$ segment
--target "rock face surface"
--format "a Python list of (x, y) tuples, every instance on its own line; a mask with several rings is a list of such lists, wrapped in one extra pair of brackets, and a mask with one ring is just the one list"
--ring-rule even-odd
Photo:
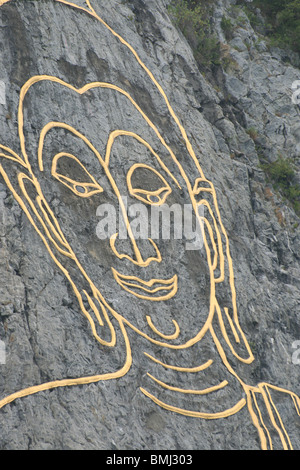
[[(300, 448), (300, 243), (299, 218), (268, 182), (259, 162), (260, 152), (271, 163), (279, 154), (293, 158), (299, 169), (299, 107), (292, 102), (292, 83), (299, 78), (298, 58), (278, 49), (272, 49), (254, 32), (247, 17), (233, 1), (216, 1), (212, 21), (229, 66), (217, 68), (213, 79), (201, 73), (188, 43), (169, 17), (167, 0), (19, 1), (0, 1), (0, 267), (0, 337), (4, 350), (0, 363), (0, 449), (237, 450), (268, 448)], [(135, 237), (124, 224), (125, 237), (120, 237), (120, 224), (110, 228), (111, 239), (103, 237), (101, 219), (114, 207), (118, 221), (137, 222), (141, 202), (149, 217), (139, 225), (140, 232), (151, 225), (150, 210), (160, 202), (188, 211), (181, 237), (174, 237), (175, 214), (170, 224), (170, 237)], [(200, 247), (188, 249), (191, 220), (204, 222)], [(231, 40), (226, 40), (220, 24), (225, 14), (236, 25)], [(193, 205), (200, 214), (197, 220), (188, 209)], [(248, 129), (256, 129), (255, 140)]]

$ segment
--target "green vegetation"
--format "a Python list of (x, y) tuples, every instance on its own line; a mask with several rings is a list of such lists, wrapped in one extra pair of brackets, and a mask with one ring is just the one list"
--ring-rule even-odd
[(277, 160), (271, 163), (266, 163), (262, 164), (262, 167), (272, 182), (275, 189), (279, 189), (282, 194), (292, 205), (296, 213), (300, 215), (300, 185), (296, 181), (296, 175), (293, 162), (289, 159), (286, 159), (280, 156)]
[[(211, 27), (210, 20), (214, 6), (214, 0), (172, 0), (168, 9), (175, 23), (183, 33), (190, 44), (200, 69), (204, 69), (212, 65), (223, 65), (220, 50), (219, 42)], [(296, 52), (300, 53), (300, 0), (255, 0), (251, 3), (246, 2), (246, 0), (239, 0), (238, 5), (234, 5), (237, 14), (238, 11), (246, 13), (254, 29), (262, 26), (256, 12), (256, 7), (260, 8), (265, 19), (265, 31), (271, 45), (276, 45), (280, 47), (288, 47)], [(228, 41), (232, 39), (235, 26), (230, 18), (224, 16), (221, 22), (221, 26)], [(245, 17), (240, 15), (236, 20), (237, 23), (245, 23)]]
[[(200, 70), (204, 71), (214, 65), (221, 65), (225, 70), (234, 66), (233, 59), (225, 54), (221, 55), (221, 50), (219, 42), (212, 30), (210, 19), (214, 4), (214, 0), (172, 0), (168, 8), (169, 12), (175, 23), (185, 36), (192, 49)], [(260, 25), (254, 8), (259, 7), (266, 19), (267, 33), (273, 45), (287, 46), (300, 53), (300, 0), (254, 0), (251, 5), (243, 0), (239, 0), (240, 6), (236, 5), (236, 16), (244, 10), (254, 28)], [(296, 174), (293, 161), (280, 157), (273, 163), (262, 163), (261, 166), (272, 184), (292, 206), (296, 213), (300, 215), (300, 186), (296, 181)], [(231, 18), (223, 16), (221, 26), (227, 39), (232, 39), (236, 23), (245, 23), (245, 17), (240, 14), (233, 25)], [(259, 132), (254, 128), (250, 128), (245, 130), (255, 143)], [(259, 158), (263, 161), (263, 156)]]
[(258, 136), (258, 131), (253, 127), (250, 128), (246, 130), (246, 131), (249, 136), (254, 140), (256, 140)]
[(198, 64), (202, 69), (211, 65), (220, 63), (220, 51), (218, 39), (216, 37), (212, 32), (209, 19), (210, 20), (213, 4), (213, 0), (173, 0), (168, 8), (169, 12), (173, 18), (175, 23), (185, 36), (191, 47)]
[(229, 42), (233, 37), (234, 26), (231, 21), (230, 18), (226, 18), (224, 15), (221, 21), (221, 26), (225, 35), (226, 38)]
[(282, 47), (288, 47), (296, 52), (300, 53), (300, 0), (254, 0), (251, 7), (249, 4), (245, 5), (251, 24), (255, 29), (255, 15), (252, 9), (254, 7), (260, 8), (265, 18), (267, 27), (267, 34), (272, 44)]

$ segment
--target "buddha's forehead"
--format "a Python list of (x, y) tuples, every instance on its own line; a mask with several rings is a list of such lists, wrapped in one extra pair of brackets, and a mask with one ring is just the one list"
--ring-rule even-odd
[(82, 133), (91, 141), (94, 134), (94, 140), (101, 140), (106, 143), (110, 132), (116, 129), (120, 129), (137, 133), (153, 140), (155, 133), (149, 124), (150, 120), (147, 120), (147, 115), (143, 113), (138, 103), (127, 92), (111, 83), (95, 82), (89, 82), (82, 88), (73, 87), (71, 83), (61, 80), (56, 82), (55, 77), (50, 76), (46, 78), (40, 77), (37, 82), (32, 83), (23, 99), (19, 99), (24, 116), (24, 131), (30, 120), (30, 126), (39, 131), (49, 122), (54, 121), (68, 124)]
[[(105, 162), (111, 171), (117, 166), (120, 173), (127, 170), (135, 163), (149, 163), (160, 169), (164, 166), (171, 172), (178, 172), (178, 167), (174, 161), (174, 155), (166, 142), (168, 138), (153, 122), (128, 92), (114, 85), (100, 82), (92, 82), (79, 90), (68, 83), (61, 80), (57, 81), (54, 77), (40, 78), (29, 87), (20, 104), (23, 114), (23, 130), (26, 147), (32, 158), (38, 147), (41, 147), (41, 135), (43, 139), (42, 145), (43, 149), (42, 156), (45, 167), (49, 166), (54, 155), (63, 151), (75, 154), (82, 162), (96, 168), (100, 161)], [(126, 108), (126, 113), (120, 112)], [(32, 128), (36, 130), (33, 135)], [(41, 101), (43, 105), (41, 112)]]
[[(32, 86), (28, 91), (24, 105), (24, 134), (26, 138), (26, 149), (32, 165), (38, 146), (37, 140), (43, 126), (51, 120), (66, 122), (82, 132), (103, 156), (110, 133), (116, 129), (120, 129), (134, 131), (148, 141), (155, 151), (161, 154), (164, 150), (155, 132), (144, 119), (144, 114), (148, 117), (166, 141), (171, 144), (174, 153), (182, 166), (192, 166), (186, 170), (192, 180), (196, 170), (182, 132), (166, 97), (174, 102), (174, 90), (162, 69), (155, 67), (150, 56), (148, 63), (143, 55), (139, 56), (143, 49), (143, 44), (136, 43), (134, 49), (130, 46), (131, 28), (126, 26), (121, 30), (117, 24), (114, 31), (105, 23), (107, 10), (106, 4), (99, 10), (95, 7), (103, 22), (98, 20), (88, 13), (61, 3), (57, 9), (62, 15), (66, 28), (58, 33), (55, 22), (49, 26), (48, 15), (44, 14), (48, 6), (41, 1), (38, 6), (39, 15), (33, 15), (31, 7), (21, 12), (24, 17), (24, 25), (31, 24), (27, 32), (32, 50), (39, 51), (43, 41), (55, 44), (50, 52), (51, 56), (39, 55), (38, 70), (46, 76), (55, 76), (78, 90), (90, 83), (105, 83), (110, 86), (104, 88), (98, 87), (81, 94), (59, 83), (44, 79)], [(77, 14), (85, 16), (87, 27), (81, 29)], [(20, 87), (24, 84), (29, 75), (24, 75), (24, 80), (20, 77)], [(36, 30), (41, 33), (35, 37), (31, 32)], [(13, 6), (8, 14), (14, 14), (14, 1)], [(81, 41), (73, 40), (80, 34)], [(139, 146), (132, 140), (131, 146)], [(140, 111), (134, 106), (133, 101), (138, 105)], [(125, 92), (120, 94), (115, 87)], [(8, 48), (9, 55), (13, 48)]]
[[(78, 9), (63, 2), (58, 6), (58, 11), (62, 15), (66, 28), (58, 33), (55, 22), (49, 26), (49, 18), (45, 11), (49, 7), (41, 1), (38, 6), (38, 14), (33, 16), (31, 8), (22, 10), (24, 25), (31, 24), (27, 32), (30, 37), (30, 46), (32, 50), (40, 50), (41, 44), (45, 41), (55, 44), (47, 57), (40, 53), (38, 70), (46, 75), (55, 76), (79, 90), (88, 83), (100, 82), (109, 84), (111, 88), (101, 89), (94, 89), (80, 95), (60, 84), (44, 80), (29, 89), (26, 99), (27, 115), (24, 121), (24, 133), (26, 137), (27, 149), (32, 163), (37, 148), (36, 137), (44, 123), (52, 119), (70, 123), (75, 128), (81, 131), (103, 155), (111, 131), (118, 128), (133, 130), (144, 138), (156, 149), (162, 152), (161, 144), (152, 128), (147, 124), (142, 115), (128, 98), (129, 95), (156, 127), (167, 142), (171, 143), (174, 153), (192, 180), (198, 171), (193, 162), (181, 129), (167, 100), (171, 98), (174, 104), (176, 89), (170, 83), (163, 69), (155, 66), (150, 56), (146, 62), (143, 52), (143, 43), (135, 43), (134, 49), (130, 46), (131, 28), (123, 25), (123, 30), (116, 25), (114, 32), (105, 22), (108, 10), (106, 5), (101, 6), (101, 11), (95, 7), (102, 20), (98, 20), (86, 10), (79, 13)], [(88, 27), (81, 29), (77, 14), (84, 15)], [(75, 0), (77, 7), (86, 6), (86, 2)], [(7, 10), (6, 14), (14, 15), (14, 1), (11, 9)], [(29, 76), (24, 74), (24, 79), (20, 77), (20, 87)], [(114, 86), (125, 91), (128, 95), (117, 92)], [(31, 33), (36, 30), (40, 31), (38, 36)], [(81, 40), (73, 40), (79, 33)], [(186, 116), (179, 116), (180, 120), (186, 120)], [(14, 48), (8, 48), (8, 56)]]

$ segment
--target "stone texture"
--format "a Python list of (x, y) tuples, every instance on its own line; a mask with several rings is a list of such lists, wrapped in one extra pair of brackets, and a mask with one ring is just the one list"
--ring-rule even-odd
[[(270, 162), (280, 153), (290, 156), (299, 164), (299, 110), (291, 101), (291, 83), (299, 77), (299, 68), (284, 61), (284, 51), (268, 49), (253, 30), (247, 18), (235, 31), (232, 41), (225, 40), (220, 25), (223, 14), (238, 22), (239, 15), (233, 1), (217, 1), (213, 20), (221, 42), (226, 46), (234, 67), (218, 72), (217, 83), (201, 75), (188, 43), (169, 18), (166, 0), (136, 0), (122, 1), (94, 0), (93, 4), (98, 14), (133, 47), (164, 89), (196, 152), (204, 172), (216, 188), (222, 219), (229, 237), (234, 269), (240, 322), (254, 353), (255, 361), (249, 366), (238, 366), (243, 379), (254, 385), (263, 380), (299, 393), (300, 366), (292, 362), (294, 341), (299, 340), (300, 271), (299, 262), (300, 243), (299, 218), (266, 181), (258, 160), (258, 143)], [(166, 362), (174, 362), (174, 356), (159, 349), (128, 328), (134, 366), (120, 379), (46, 391), (14, 401), (0, 410), (0, 449), (159, 449), (163, 450), (232, 449), (260, 449), (259, 439), (246, 408), (234, 416), (219, 420), (201, 420), (170, 412), (158, 406), (141, 393), (140, 387), (150, 387), (147, 373), (156, 371), (143, 353), (155, 354)], [(96, 343), (69, 284), (46, 250), (44, 244), (11, 194), (4, 181), (0, 179), (0, 338), (6, 345), (6, 364), (0, 364), (1, 398), (28, 386), (54, 380), (97, 374), (118, 369), (124, 362), (123, 337), (118, 332), (118, 346), (111, 351)], [(188, 161), (178, 128), (172, 120), (158, 90), (137, 64), (131, 53), (105, 28), (83, 11), (54, 1), (13, 1), (0, 7), (0, 79), (5, 85), (6, 99), (0, 103), (0, 143), (21, 154), (18, 137), (17, 116), (20, 88), (31, 76), (41, 74), (55, 76), (77, 88), (94, 81), (115, 83), (133, 96), (180, 158), (192, 179), (194, 170)], [(51, 119), (67, 119), (104, 152), (109, 130), (122, 126), (144, 136), (159, 150), (157, 138), (127, 101), (110, 91), (96, 94), (94, 99), (75, 97), (59, 84), (44, 84), (26, 102), (25, 133), (31, 158), (35, 156), (40, 128)], [(72, 197), (53, 184), (42, 186), (56, 215), (80, 252), (80, 261), (89, 268), (92, 277), (107, 278), (112, 261), (111, 254), (96, 237), (97, 218), (94, 206), (77, 202), (76, 211), (67, 211)], [(202, 256), (166, 247), (164, 253), (170, 258), (165, 273), (193, 270), (193, 284), (186, 285), (185, 302), (189, 312), (188, 328), (196, 330), (198, 318), (193, 309), (193, 295), (200, 284), (205, 310), (209, 302), (206, 268)], [(178, 354), (176, 361), (199, 366), (199, 357), (214, 357), (216, 367), (199, 384), (182, 377), (178, 385), (184, 388), (204, 388), (224, 379), (225, 375), (210, 340)], [(148, 306), (129, 302), (125, 294), (117, 298), (112, 278), (105, 287), (106, 298), (117, 311), (120, 307), (143, 328)], [(141, 147), (125, 142), (115, 148), (116, 156), (112, 164), (120, 181), (128, 163), (135, 162)], [(299, 418), (286, 399), (278, 395), (278, 406), (287, 423), (294, 448), (300, 449)], [(88, 158), (88, 150), (71, 137), (58, 132), (56, 148), (46, 147), (49, 154), (61, 145)], [(196, 409), (197, 401), (193, 398), (178, 399), (175, 391), (166, 395), (180, 406)], [(157, 319), (159, 327), (171, 334), (168, 305)], [(225, 393), (213, 401), (203, 399), (204, 409), (218, 410), (223, 399), (231, 401)], [(160, 373), (159, 379), (172, 383), (172, 372)], [(228, 376), (233, 395), (240, 393), (238, 385)], [(254, 126), (258, 134), (255, 143), (246, 131)], [(72, 2), (80, 7), (86, 7), (85, 1)], [(5, 167), (13, 179), (15, 169)], [(274, 439), (275, 447), (280, 448), (279, 440)], [(91, 173), (98, 171), (91, 163)]]

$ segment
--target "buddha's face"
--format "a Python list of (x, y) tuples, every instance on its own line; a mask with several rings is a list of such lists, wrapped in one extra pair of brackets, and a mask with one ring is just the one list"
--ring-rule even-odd
[[(77, 290), (93, 309), (100, 297), (107, 306), (135, 330), (152, 340), (172, 345), (183, 345), (197, 336), (206, 323), (210, 314), (211, 278), (205, 247), (199, 242), (202, 235), (195, 196), (202, 184), (208, 191), (209, 183), (198, 177), (191, 182), (161, 135), (128, 94), (117, 88), (98, 83), (79, 91), (62, 81), (55, 82), (45, 78), (31, 84), (25, 100), (42, 95), (50, 101), (46, 118), (30, 124), (39, 129), (39, 136), (36, 142), (30, 141), (24, 124), (24, 139), (26, 152), (40, 189), (39, 213), (44, 222), (45, 231), (51, 235), (50, 246), (64, 272), (68, 272)], [(66, 101), (62, 108), (53, 106), (53, 94), (62, 88)], [(112, 108), (116, 102), (129, 111), (126, 121)], [(106, 227), (109, 231), (104, 234), (103, 216), (107, 216), (106, 211), (110, 213), (111, 226)], [(79, 116), (86, 115), (92, 106), (96, 111), (86, 123)], [(24, 185), (28, 198), (32, 200), (28, 183), (25, 177)], [(160, 208), (162, 216), (160, 223), (163, 234), (156, 223)], [(172, 223), (168, 227), (169, 219), (174, 218), (175, 231)], [(137, 228), (137, 220), (143, 223)], [(65, 116), (60, 115), (63, 108)]]
[[(39, 75), (31, 78), (21, 87), (17, 117), (20, 154), (8, 147), (9, 142), (0, 142), (0, 174), (43, 241), (52, 259), (68, 280), (79, 303), (81, 311), (89, 321), (94, 337), (104, 345), (116, 345), (116, 327), (126, 337), (125, 324), (155, 344), (182, 349), (200, 340), (212, 324), (213, 317), (216, 313), (222, 335), (233, 353), (238, 344), (245, 344), (251, 362), (252, 356), (238, 321), (232, 262), (227, 234), (222, 224), (214, 187), (204, 176), (187, 134), (161, 86), (130, 45), (101, 19), (90, 3), (86, 2), (88, 8), (78, 8), (90, 16), (93, 33), (85, 31), (90, 48), (87, 52), (84, 40), (73, 45), (78, 56), (87, 59), (92, 75), (108, 81), (94, 81), (80, 87), (53, 76)], [(109, 50), (125, 56), (124, 62), (117, 61), (107, 78), (105, 60), (98, 62), (94, 49), (102, 56), (98, 43), (100, 36)], [(157, 233), (158, 225), (151, 210), (163, 208), (162, 233)], [(107, 208), (112, 223), (107, 234), (103, 237), (103, 217)], [(135, 88), (139, 73), (143, 73), (144, 89)], [(167, 220), (175, 207), (174, 223), (169, 232)], [(73, 67), (63, 67), (63, 75), (72, 76)], [(138, 209), (142, 213), (139, 222), (140, 237), (136, 230)], [(113, 76), (119, 85), (113, 85)]]

